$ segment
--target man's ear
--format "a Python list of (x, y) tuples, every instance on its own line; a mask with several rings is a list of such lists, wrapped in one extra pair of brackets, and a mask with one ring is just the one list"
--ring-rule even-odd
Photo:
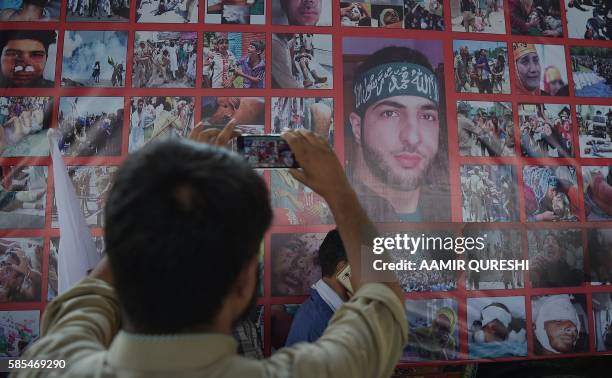
[(242, 300), (246, 300), (246, 305), (251, 301), (252, 295), (255, 290), (255, 286), (257, 283), (257, 278), (259, 262), (259, 254), (256, 254), (244, 267), (238, 276), (235, 282), (234, 287), (234, 292), (236, 296)]
[(360, 116), (354, 112), (351, 112), (349, 116), (349, 121), (351, 125), (351, 127), (355, 140), (355, 142), (359, 145), (361, 145), (361, 124), (362, 120)]

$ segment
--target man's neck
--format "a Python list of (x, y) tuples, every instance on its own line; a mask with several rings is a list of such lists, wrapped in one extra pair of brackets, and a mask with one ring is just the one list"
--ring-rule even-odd
[(254, 67), (256, 65), (260, 62), (260, 58), (258, 54), (253, 54), (249, 56), (249, 63), (250, 67)]
[(348, 300), (348, 296), (346, 294), (346, 290), (338, 281), (335, 277), (322, 277), (323, 282), (325, 282), (343, 301), (347, 301)]

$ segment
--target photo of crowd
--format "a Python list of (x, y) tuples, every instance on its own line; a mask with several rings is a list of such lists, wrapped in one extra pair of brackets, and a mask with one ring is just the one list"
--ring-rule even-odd
[(320, 196), (300, 182), (293, 178), (287, 170), (271, 170), (271, 184), (270, 188), (271, 196), (271, 203), (274, 213), (273, 224), (281, 226), (293, 225), (329, 224), (333, 222), (333, 218), (330, 210), (327, 204)]
[(71, 22), (128, 22), (130, 15), (130, 0), (66, 0), (66, 21)]
[(272, 71), (272, 88), (278, 88), (329, 89), (333, 88), (333, 81), (332, 68), (333, 64), (332, 53), (332, 35), (310, 34), (274, 33), (272, 37)]
[(198, 0), (136, 0), (136, 21), (140, 23), (198, 23)]
[(478, 93), (493, 93), (497, 94), (502, 93), (506, 94), (510, 92), (510, 81), (509, 76), (507, 44), (503, 42), (477, 41), (465, 40), (455, 40), (453, 43), (455, 88), (457, 92)]
[(280, 134), (283, 130), (303, 128), (312, 131), (317, 134), (327, 138), (331, 145), (333, 142), (333, 98), (314, 98), (292, 97), (272, 97), (272, 134)]
[(502, 156), (515, 156), (514, 123), (512, 113), (512, 104), (508, 102), (459, 101), (457, 104), (457, 118), (459, 151), (462, 156), (487, 156), (491, 157)]
[(529, 230), (528, 235), (529, 256), (530, 266), (529, 275), (532, 288), (566, 287), (581, 286), (585, 280), (584, 255), (583, 250), (582, 231), (573, 229), (559, 229), (555, 230)]
[(64, 38), (62, 68), (61, 83), (62, 87), (125, 87), (125, 76), (127, 49), (127, 32), (117, 31), (80, 31), (65, 31)]
[(406, 29), (443, 31), (444, 27), (443, 4), (443, 0), (373, 0), (370, 2), (350, 2), (344, 1), (340, 2), (340, 20), (342, 26), (353, 27), (405, 28)]
[(133, 88), (191, 88), (195, 87), (196, 65), (196, 50), (197, 32), (143, 31), (136, 31), (133, 61), (132, 84)]
[(243, 24), (262, 25), (266, 23), (266, 4), (265, 0), (206, 0), (206, 4), (205, 23), (210, 24)]
[(574, 156), (572, 135), (573, 131), (571, 113), (569, 105), (561, 104), (518, 104), (521, 147), (522, 155), (526, 157), (563, 157), (565, 158)]
[(523, 175), (525, 199), (525, 207), (527, 220), (536, 222), (543, 221), (570, 221), (575, 222), (579, 220), (579, 211), (578, 204), (580, 196), (578, 192), (576, 168), (572, 166), (525, 166), (523, 169)]
[(42, 288), (42, 271), (43, 239), (39, 238), (0, 238), (0, 303), (31, 302), (40, 301)]
[(452, 28), (453, 31), (460, 32), (471, 32), (499, 34), (505, 34), (504, 1), (498, 0), (450, 0)]
[(3, 30), (0, 36), (0, 52), (2, 56), (0, 63), (0, 88), (52, 88), (54, 85), (57, 48), (57, 31), (53, 30)]
[(579, 136), (580, 154), (581, 157), (597, 158), (612, 158), (612, 106), (586, 105), (576, 105), (576, 112)]
[[(519, 260), (523, 259), (522, 246), (522, 239), (520, 231), (516, 230), (496, 230), (468, 229), (463, 232), (464, 236), (476, 238), (481, 237), (485, 239), (485, 246), (483, 250), (472, 250), (466, 252), (467, 261), (476, 260)], [(517, 270), (485, 270), (487, 271), (468, 270), (467, 274), (466, 287), (467, 290), (487, 290), (510, 289), (524, 288), (524, 282), (523, 271)]]
[(531, 298), (534, 352), (537, 355), (554, 355), (584, 352), (589, 350), (588, 344), (589, 332), (586, 299), (585, 294), (561, 294), (553, 295), (535, 296)]
[(460, 172), (463, 222), (513, 222), (518, 220), (516, 184), (517, 186), (516, 174), (512, 165), (461, 165)]
[(575, 95), (582, 97), (603, 97), (608, 98), (612, 97), (612, 48), (587, 47), (583, 46), (570, 46), (571, 64)]
[(0, 157), (39, 156), (46, 156), (49, 152), (49, 144), (46, 137), (46, 132), (49, 128), (51, 124), (51, 113), (53, 105), (53, 97), (0, 97)]
[(37, 0), (18, 0), (16, 1), (3, 1), (0, 5), (0, 22), (56, 22), (59, 20), (61, 4), (61, 0), (47, 0), (43, 1)]
[(37, 310), (33, 311), (0, 311), (0, 358), (4, 359), (9, 358), (18, 358), (28, 346), (38, 339), (40, 330), (40, 312)]
[(0, 168), (0, 229), (9, 229), (18, 228), (27, 229), (40, 228), (44, 227), (45, 221), (46, 195), (47, 187), (47, 176), (48, 168), (45, 166), (29, 166), (21, 165), (17, 166), (3, 165)]
[(517, 42), (512, 43), (513, 51), (513, 57), (516, 69), (515, 76), (515, 93), (521, 95), (562, 96), (569, 96), (569, 91), (567, 73), (565, 62), (565, 56), (564, 47), (560, 45), (545, 45)]
[(332, 26), (332, 21), (331, 0), (272, 0), (272, 24), (277, 25), (315, 26)]
[(612, 351), (612, 297), (611, 293), (602, 292), (604, 293), (594, 293), (592, 297), (592, 303), (594, 316), (595, 330), (595, 342), (597, 351)]
[(235, 123), (237, 129), (243, 134), (264, 134), (265, 116), (265, 98), (261, 97), (208, 97), (204, 96), (201, 102), (201, 121), (204, 128), (222, 128), (230, 122)]
[(561, 18), (561, 0), (509, 0), (508, 3), (512, 35), (521, 35), (563, 38), (563, 30)]
[(132, 97), (130, 104), (130, 127), (128, 152), (132, 153), (151, 141), (175, 137), (187, 138), (194, 128), (194, 97), (156, 97)]
[(570, 38), (584, 39), (589, 40), (612, 40), (612, 6), (609, 1), (603, 0), (565, 0), (565, 4), (568, 32)]
[(203, 80), (202, 84), (204, 88), (264, 88), (266, 67), (265, 60), (265, 33), (246, 33), (204, 32), (203, 67)]
[(321, 269), (318, 262), (318, 250), (326, 233), (305, 233), (303, 234), (272, 234), (270, 247), (271, 267), (271, 290), (272, 296), (289, 296), (308, 295), (311, 286), (321, 278)]
[(588, 221), (602, 221), (612, 219), (612, 173), (609, 166), (582, 166), (582, 172), (586, 217)]
[(467, 298), (467, 316), (469, 353), (471, 358), (495, 358), (527, 355), (527, 330), (525, 304), (525, 298), (521, 296), (495, 297)]
[(72, 156), (116, 156), (121, 154), (122, 136), (124, 113), (124, 97), (61, 97), (60, 102), (57, 123), (57, 127), (61, 134), (59, 141), (59, 148), (63, 155)]
[(612, 285), (612, 229), (600, 228), (593, 228), (588, 230), (587, 239), (587, 249), (589, 258), (590, 272), (590, 281), (592, 285)]

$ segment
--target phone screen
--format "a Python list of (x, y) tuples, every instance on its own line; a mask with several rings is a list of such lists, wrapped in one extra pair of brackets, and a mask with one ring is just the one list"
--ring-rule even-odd
[(237, 143), (237, 147), (238, 153), (242, 154), (250, 165), (255, 168), (295, 168), (299, 167), (294, 155), (286, 141), (281, 139), (279, 135), (246, 135), (238, 138)]

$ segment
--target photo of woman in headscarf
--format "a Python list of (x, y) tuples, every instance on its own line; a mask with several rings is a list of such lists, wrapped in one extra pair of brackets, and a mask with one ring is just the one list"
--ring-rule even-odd
[[(516, 93), (520, 95), (565, 96), (569, 95), (567, 84), (567, 72), (565, 64), (565, 55), (563, 46), (557, 45), (543, 45), (520, 42), (513, 42), (513, 50), (516, 70), (515, 75)], [(541, 69), (546, 66), (545, 70)]]

